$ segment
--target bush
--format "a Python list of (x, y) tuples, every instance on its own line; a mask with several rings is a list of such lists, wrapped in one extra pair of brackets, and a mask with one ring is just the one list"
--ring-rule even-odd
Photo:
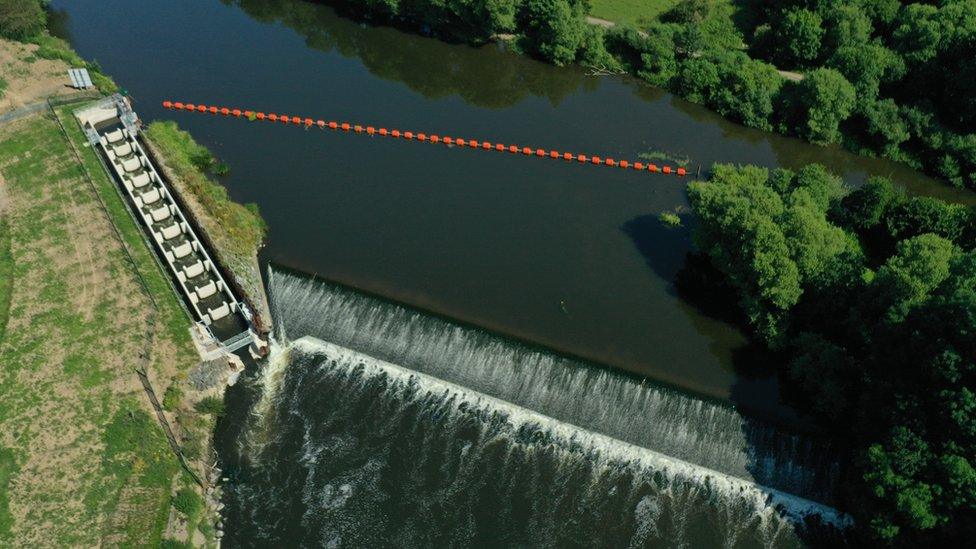
[(774, 100), (784, 82), (771, 65), (753, 60), (742, 52), (717, 52), (706, 56), (689, 58), (681, 63), (673, 85), (676, 91), (692, 101), (705, 104), (721, 114), (748, 126), (768, 130), (773, 128), (771, 120), (774, 109)]
[(180, 387), (174, 381), (166, 390), (163, 397), (162, 404), (164, 409), (171, 412), (177, 409), (183, 400), (184, 394)]
[(777, 50), (777, 57), (785, 66), (807, 66), (819, 57), (824, 31), (820, 15), (810, 10), (799, 8), (793, 8), (785, 11), (780, 22), (774, 31)]
[(189, 518), (191, 522), (195, 521), (199, 516), (204, 507), (204, 503), (202, 497), (193, 490), (189, 488), (181, 488), (171, 500), (172, 506)]
[(0, 37), (16, 40), (25, 41), (41, 34), (46, 27), (46, 15), (42, 6), (40, 0), (0, 0)]
[(225, 405), (223, 399), (213, 396), (208, 396), (196, 403), (195, 408), (198, 412), (211, 415), (217, 418), (225, 414)]
[(856, 96), (854, 88), (839, 72), (833, 69), (818, 69), (809, 73), (801, 82), (791, 83), (791, 92), (787, 99), (788, 104), (787, 108), (788, 126), (784, 128), (814, 143), (827, 144), (840, 141), (839, 125), (851, 115), (855, 106)]
[(577, 54), (584, 41), (587, 24), (585, 20), (589, 7), (585, 0), (526, 0), (522, 8), (522, 25), (530, 48), (540, 56), (558, 66), (566, 65), (576, 60)]

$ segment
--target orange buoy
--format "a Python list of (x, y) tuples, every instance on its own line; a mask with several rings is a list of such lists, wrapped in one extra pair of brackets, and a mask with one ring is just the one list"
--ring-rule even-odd
[(184, 106), (184, 104), (180, 102), (177, 102), (173, 104), (173, 107), (177, 109), (178, 110), (183, 110)]
[(209, 112), (212, 114), (216, 114), (218, 113), (218, 109), (216, 106), (213, 106), (209, 107)]
[(334, 121), (330, 121), (329, 123), (328, 121), (328, 127), (333, 130), (338, 128), (338, 123)]
[(591, 162), (598, 165), (602, 163), (602, 159), (601, 158), (597, 156), (593, 156), (592, 158), (591, 156)]
[(384, 128), (380, 128), (379, 130), (379, 134), (382, 136), (386, 136), (388, 133), (387, 129)]
[(462, 138), (460, 138), (455, 141), (455, 144), (462, 147), (467, 145), (468, 141)]
[(343, 131), (349, 131), (350, 129), (350, 124), (348, 123), (342, 123), (340, 126)]
[(187, 110), (194, 111), (195, 109), (195, 105), (191, 103), (187, 103), (185, 106)]
[(635, 162), (633, 166), (633, 169), (638, 170), (643, 170), (644, 168), (644, 164), (640, 162)]
[(650, 163), (652, 164), (649, 164), (647, 169), (651, 172), (656, 174), (659, 170), (658, 166), (656, 164)]
[(232, 113), (235, 117), (239, 117), (242, 115), (242, 111), (239, 109), (234, 109), (233, 108)]
[(324, 129), (326, 126), (326, 122), (323, 120), (318, 120), (317, 122), (317, 126)]
[(282, 115), (280, 116), (279, 117), (279, 122), (284, 123), (282, 124), (287, 124), (291, 121), (291, 117), (287, 115)]
[(582, 163), (586, 163), (588, 160), (587, 156), (583, 155), (584, 154), (580, 154), (578, 155), (577, 156), (577, 161)]
[(670, 166), (664, 166), (662, 170), (664, 174), (670, 174), (671, 172), (672, 171)]
[(304, 122), (306, 126), (312, 126), (315, 122), (313, 119), (309, 118), (305, 118)]
[(529, 147), (523, 147), (522, 152), (523, 154), (527, 155), (531, 155), (535, 152)]
[(205, 112), (207, 111), (207, 107), (204, 105), (199, 105), (197, 108), (198, 112)]
[(629, 163), (627, 160), (621, 160), (618, 165), (619, 165), (620, 168), (624, 168), (624, 169), (628, 168), (630, 164)]
[(681, 177), (683, 177), (685, 176), (687, 172), (686, 172), (685, 168), (678, 168), (677, 171), (677, 175)]
[(572, 154), (567, 152), (563, 154), (563, 158), (566, 160), (571, 160), (573, 159), (573, 155)]
[(546, 151), (542, 149), (536, 149), (535, 153), (537, 157), (543, 157), (546, 155)]
[(492, 148), (492, 144), (489, 142), (486, 141), (482, 143), (482, 148), (485, 150), (489, 150)]
[(478, 148), (480, 145), (479, 141), (475, 140), (469, 140), (468, 143), (469, 147), (474, 148)]
[(391, 131), (391, 133), (392, 137), (397, 138), (399, 138), (401, 135), (400, 131), (395, 129)]
[(405, 131), (403, 135), (405, 139), (413, 139), (414, 135), (413, 133), (409, 131)]
[(363, 127), (359, 125), (355, 125), (354, 127), (354, 131), (357, 133), (361, 133), (365, 130), (364, 129)]
[(427, 140), (427, 138), (426, 134), (422, 133), (417, 133), (416, 136), (417, 140), (423, 142)]
[(367, 126), (366, 129), (367, 134), (372, 135), (374, 135), (376, 132), (375, 128), (371, 126)]
[(497, 144), (496, 143), (495, 148), (497, 151), (503, 151), (505, 150), (505, 146), (502, 144)]
[(278, 117), (277, 115), (273, 113), (269, 113), (267, 116), (267, 119), (273, 122), (277, 121)]
[(172, 102), (167, 100), (168, 101), (163, 101), (163, 107), (168, 109), (172, 107)]
[(452, 145), (453, 143), (453, 139), (450, 137), (444, 137), (443, 139), (443, 143), (447, 145)]
[(229, 115), (231, 110), (225, 107), (220, 109), (220, 113), (225, 116)]
[(266, 114), (262, 112), (259, 112), (255, 114), (255, 117), (259, 120), (265, 120), (266, 116)]
[(436, 135), (431, 135), (429, 138), (431, 143), (438, 143), (440, 140), (440, 138)]
[(610, 166), (612, 167), (616, 166), (616, 162), (615, 160), (611, 158), (607, 158), (604, 163), (605, 163), (606, 166)]
[(511, 153), (518, 153), (519, 151), (518, 147), (514, 145), (510, 145), (507, 150)]
[(560, 153), (558, 151), (552, 150), (549, 154), (550, 158), (556, 159), (560, 157)]

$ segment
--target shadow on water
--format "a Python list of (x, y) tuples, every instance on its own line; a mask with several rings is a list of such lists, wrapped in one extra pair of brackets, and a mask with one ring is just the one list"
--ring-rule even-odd
[(674, 281), (684, 262), (686, 251), (691, 245), (691, 228), (692, 218), (687, 211), (676, 213), (681, 220), (681, 226), (667, 226), (655, 215), (649, 214), (636, 217), (626, 222), (621, 229), (632, 241), (636, 248), (644, 258), (648, 267), (661, 279), (669, 282), (667, 290), (670, 295), (678, 296)]
[[(383, 79), (402, 83), (427, 98), (434, 99), (456, 96), (473, 105), (495, 109), (510, 107), (532, 96), (545, 98), (554, 105), (581, 88), (594, 88), (598, 83), (596, 79), (588, 78), (580, 67), (563, 70), (532, 70), (543, 63), (506, 51), (503, 45), (493, 44), (478, 47), (461, 44), (447, 45), (389, 27), (372, 27), (368, 33), (341, 16), (332, 8), (323, 4), (309, 2), (254, 0), (221, 0), (227, 4), (238, 6), (253, 18), (263, 22), (283, 24), (301, 35), (309, 47), (324, 52), (335, 51), (346, 57), (359, 59), (371, 73)], [(437, 63), (421, 61), (435, 59)]]

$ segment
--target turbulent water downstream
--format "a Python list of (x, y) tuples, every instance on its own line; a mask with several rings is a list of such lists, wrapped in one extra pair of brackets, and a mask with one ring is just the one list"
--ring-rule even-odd
[(230, 542), (352, 546), (397, 546), (492, 545), (644, 547), (663, 546), (725, 547), (790, 546), (801, 543), (796, 528), (807, 515), (838, 524), (846, 520), (829, 507), (811, 500), (825, 497), (835, 473), (829, 450), (741, 416), (730, 408), (635, 381), (630, 378), (289, 272), (272, 270), (268, 287), (281, 341), (253, 387), (258, 391), (242, 444), (248, 479), (234, 484), (229, 498)]

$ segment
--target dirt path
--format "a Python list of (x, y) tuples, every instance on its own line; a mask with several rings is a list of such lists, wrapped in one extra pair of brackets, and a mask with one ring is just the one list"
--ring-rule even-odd
[(8, 85), (0, 98), (0, 113), (36, 103), (41, 99), (71, 91), (67, 75), (68, 65), (60, 60), (41, 59), (36, 54), (39, 47), (35, 44), (26, 44), (0, 39), (0, 74)]

